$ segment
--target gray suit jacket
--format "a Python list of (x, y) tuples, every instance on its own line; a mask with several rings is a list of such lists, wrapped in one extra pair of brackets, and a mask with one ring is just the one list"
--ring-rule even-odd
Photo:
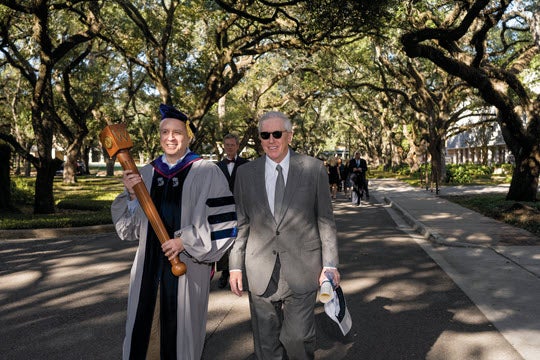
[(285, 191), (282, 213), (276, 222), (273, 217), (267, 198), (265, 184), (265, 155), (240, 167), (237, 174), (234, 193), (237, 207), (238, 225), (238, 234), (230, 254), (229, 261), (229, 269), (242, 269), (247, 277), (249, 290), (259, 295), (263, 294), (269, 283), (278, 253), (284, 276), (290, 287), (296, 294), (317, 290), (319, 276), (323, 266), (338, 266), (337, 236), (328, 182), (328, 176), (322, 161), (308, 156), (298, 154), (290, 150), (290, 164)]

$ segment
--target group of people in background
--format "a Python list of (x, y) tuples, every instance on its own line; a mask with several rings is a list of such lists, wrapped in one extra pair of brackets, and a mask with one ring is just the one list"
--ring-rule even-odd
[[(188, 149), (197, 130), (185, 114), (171, 106), (161, 104), (159, 134), (163, 154), (137, 172), (125, 170), (122, 179), (125, 189), (113, 202), (111, 209), (113, 222), (120, 239), (140, 241), (131, 272), (125, 336), (123, 346), (123, 359), (145, 359), (150, 358), (196, 360), (201, 358), (204, 345), (210, 284), (216, 262), (222, 274), (218, 283), (220, 287), (230, 286), (232, 292), (239, 296), (248, 293), (256, 359), (313, 359), (316, 347), (315, 309), (318, 287), (330, 277), (336, 289), (340, 283), (337, 235), (326, 166), (318, 159), (297, 153), (290, 148), (293, 132), (291, 121), (284, 113), (271, 111), (260, 116), (258, 130), (264, 155), (252, 161), (238, 157), (238, 137), (228, 134), (224, 140), (226, 157), (216, 165)], [(141, 181), (145, 185), (170, 237), (166, 242), (158, 239), (143, 210), (148, 205), (140, 203), (135, 188)], [(187, 272), (177, 277), (171, 273), (171, 261), (178, 259), (186, 264)]]
[(366, 160), (362, 158), (360, 152), (356, 152), (353, 158), (348, 161), (347, 165), (343, 164), (342, 158), (338, 156), (331, 156), (326, 162), (330, 188), (332, 199), (335, 200), (339, 191), (343, 191), (345, 195), (357, 205), (360, 205), (360, 200), (365, 196), (366, 200), (369, 200), (369, 194), (367, 174), (368, 169)]

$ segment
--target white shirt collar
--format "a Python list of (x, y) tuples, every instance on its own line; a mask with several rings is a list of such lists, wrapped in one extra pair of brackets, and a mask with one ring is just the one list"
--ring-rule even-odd
[[(284, 176), (285, 176), (285, 172), (289, 173), (288, 172), (290, 161), (290, 150), (289, 148), (287, 154), (285, 157), (279, 164), (280, 164), (284, 172)], [(267, 156), (266, 157), (266, 162), (265, 162), (267, 169), (275, 170), (275, 169), (278, 164)]]
[(187, 154), (188, 154), (192, 151), (188, 148), (187, 148), (185, 153), (176, 163), (172, 164), (171, 164), (168, 162), (166, 157), (164, 153), (162, 156), (162, 159), (163, 163), (167, 164), (169, 167), (170, 168), (174, 167), (177, 164), (183, 160)]

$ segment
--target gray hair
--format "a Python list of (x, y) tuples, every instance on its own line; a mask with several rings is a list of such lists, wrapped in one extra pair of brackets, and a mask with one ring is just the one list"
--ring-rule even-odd
[(283, 120), (284, 127), (286, 131), (291, 132), (292, 130), (292, 125), (291, 121), (288, 116), (281, 112), (277, 111), (270, 111), (265, 113), (261, 116), (259, 120), (258, 127), (259, 132), (263, 131), (262, 130), (262, 126), (263, 122), (272, 118), (277, 118)]
[(241, 142), (240, 141), (238, 135), (231, 133), (229, 133), (224, 136), (223, 141), (227, 140), (228, 139), (234, 139), (237, 145)]

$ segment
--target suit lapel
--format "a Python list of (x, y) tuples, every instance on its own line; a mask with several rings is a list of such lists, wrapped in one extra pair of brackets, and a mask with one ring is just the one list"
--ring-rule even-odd
[(218, 165), (221, 169), (227, 178), (229, 181), (230, 179), (230, 175), (228, 170), (227, 165), (225, 162), (221, 161), (222, 162), (218, 162)]
[(235, 178), (237, 169), (238, 167), (238, 163), (235, 163), (233, 167), (232, 171), (230, 175), (231, 180)]
[(256, 185), (255, 189), (254, 199), (264, 199), (264, 201), (257, 203), (264, 203), (264, 208), (267, 213), (267, 216), (273, 217), (273, 215), (268, 202), (268, 198), (266, 189), (265, 174), (265, 165), (266, 157), (262, 156), (257, 159), (252, 161), (255, 163), (254, 170), (253, 178)]

